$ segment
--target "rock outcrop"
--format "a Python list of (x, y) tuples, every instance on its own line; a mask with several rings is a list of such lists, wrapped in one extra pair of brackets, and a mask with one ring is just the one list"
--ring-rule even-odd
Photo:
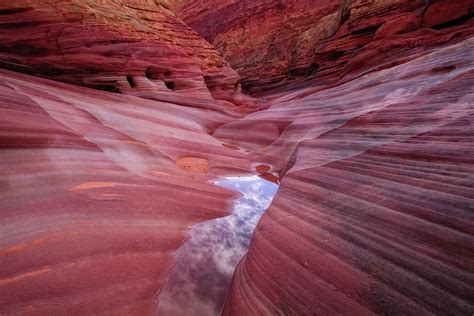
[[(103, 90), (124, 93), (162, 101), (169, 101), (174, 99), (173, 95), (179, 93), (181, 105), (233, 110), (236, 104), (244, 107), (252, 104), (240, 94), (240, 77), (220, 56), (215, 49), (177, 18), (166, 1), (137, 0), (118, 0), (97, 2), (92, 0), (50, 1), (34, 1), (21, 0), (3, 2), (0, 6), (0, 29), (2, 33), (0, 40), (0, 66), (12, 70)], [(203, 97), (210, 94), (222, 103), (203, 102)]]
[(178, 15), (201, 35), (215, 45), (225, 58), (242, 76), (242, 84), (251, 91), (255, 92), (280, 87), (291, 82), (298, 82), (311, 80), (312, 84), (323, 85), (331, 84), (345, 77), (351, 78), (375, 69), (390, 67), (414, 57), (428, 47), (458, 40), (472, 35), (473, 23), (470, 19), (474, 11), (474, 0), (454, 1), (445, 0), (432, 1), (418, 0), (380, 0), (376, 1), (356, 0), (326, 0), (322, 1), (266, 0), (260, 1), (246, 0), (212, 1), (182, 0), (178, 6)]

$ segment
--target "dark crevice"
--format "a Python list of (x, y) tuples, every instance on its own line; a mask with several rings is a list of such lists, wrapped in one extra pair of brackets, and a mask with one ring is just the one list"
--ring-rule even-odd
[(3, 52), (11, 53), (26, 56), (34, 56), (36, 57), (41, 56), (45, 56), (49, 53), (47, 48), (41, 47), (36, 46), (25, 43), (17, 43), (10, 46), (5, 46), (0, 44), (0, 51)]
[(50, 64), (45, 63), (41, 63), (34, 66), (35, 71), (43, 75), (48, 76), (57, 76), (66, 74), (71, 73), (71, 72), (66, 69), (55, 67)]
[(360, 29), (352, 32), (352, 35), (363, 35), (374, 34), (381, 26), (381, 24), (373, 26), (372, 26)]
[(453, 65), (447, 65), (449, 66), (444, 66), (436, 67), (432, 69), (432, 73), (447, 73), (452, 71), (456, 69), (457, 68)]
[(131, 88), (135, 88), (136, 86), (135, 82), (132, 76), (131, 75), (127, 75), (126, 78)]
[(98, 90), (105, 91), (109, 92), (120, 93), (120, 90), (114, 85), (86, 85), (87, 87)]
[(315, 73), (320, 67), (317, 63), (313, 63), (306, 67), (293, 68), (288, 71), (286, 75), (287, 79), (293, 79), (297, 77), (309, 76)]
[(5, 61), (1, 61), (0, 59), (0, 68), (3, 68), (12, 71), (27, 74), (31, 75), (34, 74), (34, 70), (29, 67), (25, 65), (18, 64), (11, 62)]
[(306, 73), (305, 75), (308, 76), (314, 74), (318, 69), (319, 71), (320, 66), (318, 64), (314, 63), (313, 63), (307, 68)]
[(26, 12), (31, 10), (31, 8), (10, 8), (8, 9), (4, 9), (0, 10), (0, 15), (8, 15), (21, 13)]
[(127, 40), (120, 40), (114, 39), (116, 40), (111, 40), (110, 43), (113, 44), (117, 44), (130, 43), (134, 43), (137, 41)]
[(445, 22), (431, 27), (433, 29), (440, 30), (444, 29), (461, 25), (465, 23), (471, 19), (474, 14), (473, 13), (469, 13), (469, 14), (462, 16), (456, 19)]
[(209, 91), (212, 91), (215, 85), (216, 84), (212, 82), (213, 80), (212, 81), (212, 76), (208, 75), (205, 75), (203, 76), (204, 82)]
[(11, 29), (30, 28), (36, 27), (40, 24), (39, 23), (31, 22), (18, 22), (16, 23), (0, 23), (0, 29)]
[(328, 60), (332, 61), (336, 61), (337, 60), (344, 55), (344, 51), (333, 51), (331, 52), (330, 52), (328, 56)]
[(172, 75), (172, 73), (171, 71), (166, 69), (163, 67), (150, 66), (145, 70), (145, 74), (148, 79), (153, 80), (162, 80), (166, 77), (168, 77)]
[(175, 90), (175, 85), (173, 81), (165, 81), (165, 84), (167, 88), (171, 90)]
[(148, 67), (145, 71), (145, 74), (146, 78), (150, 79), (152, 80), (157, 79), (159, 79), (155, 77), (154, 74), (152, 67)]

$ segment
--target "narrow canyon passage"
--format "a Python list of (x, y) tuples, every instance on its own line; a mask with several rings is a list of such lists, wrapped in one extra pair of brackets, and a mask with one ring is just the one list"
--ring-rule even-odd
[(253, 232), (263, 212), (267, 209), (276, 193), (278, 188), (277, 184), (256, 175), (252, 176), (239, 176), (227, 177), (212, 182), (215, 184), (241, 193), (240, 197), (233, 203), (231, 215), (224, 217), (203, 222), (193, 226), (189, 233), (189, 240), (180, 247), (174, 255), (173, 267), (169, 273), (165, 287), (159, 293), (157, 299), (157, 315), (219, 315), (223, 307), (224, 303), (236, 265), (246, 252), (249, 246)]
[(474, 315), (474, 0), (17, 0), (0, 2), (0, 315), (162, 315), (166, 316), (341, 315)]

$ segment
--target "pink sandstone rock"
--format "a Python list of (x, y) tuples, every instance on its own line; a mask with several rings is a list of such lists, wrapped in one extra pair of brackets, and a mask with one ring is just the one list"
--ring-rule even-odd
[[(473, 220), (474, 190), (474, 78), (472, 1), (345, 0), (341, 1), (274, 0), (254, 1), (241, 0), (209, 1), (180, 0), (42, 1), (19, 0), (0, 3), (0, 105), (0, 314), (52, 315), (73, 314), (153, 315), (159, 308), (159, 293), (168, 285), (169, 273), (184, 264), (174, 257), (197, 223), (228, 215), (237, 194), (209, 182), (221, 176), (257, 173), (263, 178), (281, 184), (275, 200), (257, 225), (249, 250), (236, 269), (222, 315), (322, 315), (419, 314), (466, 315), (474, 314), (474, 224)], [(260, 96), (259, 101), (241, 93), (239, 73), (246, 88)]]
[[(388, 314), (469, 314), (473, 312), (474, 291), (473, 280), (474, 226), (472, 215), (474, 208), (474, 148), (471, 143), (474, 136), (474, 57), (474, 39), (469, 40), (442, 48), (400, 66), (370, 74), (342, 85), (298, 98), (274, 100), (270, 108), (222, 126), (213, 135), (232, 143), (253, 148), (254, 160), (280, 167), (281, 185), (274, 201), (257, 226), (250, 249), (237, 268), (223, 315), (317, 315), (340, 314), (349, 315)], [(258, 125), (268, 127), (253, 133), (251, 138), (230, 136), (232, 132)]]
[[(235, 194), (205, 182), (219, 174), (249, 169), (250, 165), (245, 155), (225, 147), (204, 131), (211, 126), (229, 119), (221, 114), (133, 97), (102, 92), (17, 74), (2, 70), (0, 74), (0, 174), (1, 219), (0, 226), (0, 310), (2, 314), (88, 314), (92, 313), (149, 314), (155, 309), (155, 294), (164, 284), (174, 251), (186, 240), (186, 231), (195, 223), (227, 214), (230, 202)], [(207, 174), (187, 172), (174, 164), (187, 155), (208, 161)]]

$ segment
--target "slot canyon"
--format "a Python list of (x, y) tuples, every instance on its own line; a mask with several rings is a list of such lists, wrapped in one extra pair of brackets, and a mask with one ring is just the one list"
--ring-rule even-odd
[(474, 0), (1, 0), (0, 5), (0, 315), (467, 315), (474, 315)]

